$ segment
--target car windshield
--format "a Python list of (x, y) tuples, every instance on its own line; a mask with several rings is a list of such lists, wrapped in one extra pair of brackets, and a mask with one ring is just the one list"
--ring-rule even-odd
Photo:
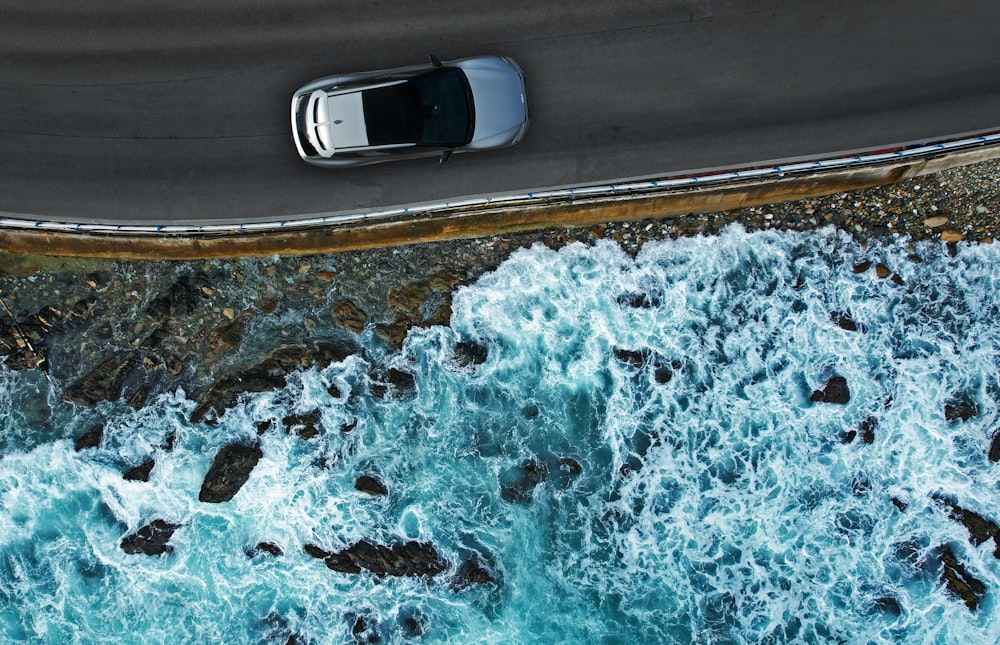
[(473, 112), (468, 83), (461, 70), (453, 68), (442, 68), (414, 78), (404, 83), (363, 91), (363, 107), (369, 145), (375, 146), (414, 142), (419, 145), (453, 147), (467, 144), (471, 139), (473, 128)]

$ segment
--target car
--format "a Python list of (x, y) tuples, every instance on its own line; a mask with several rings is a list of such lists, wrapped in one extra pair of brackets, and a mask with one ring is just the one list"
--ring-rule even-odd
[(343, 168), (417, 157), (437, 157), (443, 163), (454, 153), (500, 149), (516, 144), (524, 137), (530, 121), (523, 71), (513, 59), (502, 56), (480, 56), (442, 62), (432, 54), (429, 63), (393, 69), (329, 76), (308, 83), (294, 93), (291, 104), (292, 139), (302, 160), (320, 167)]

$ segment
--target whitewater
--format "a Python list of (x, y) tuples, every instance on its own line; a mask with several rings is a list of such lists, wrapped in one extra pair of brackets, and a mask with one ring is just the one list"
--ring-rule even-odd
[[(0, 632), (7, 643), (348, 643), (356, 641), (447, 643), (983, 643), (1000, 641), (1000, 567), (992, 539), (978, 545), (940, 502), (942, 497), (993, 521), (1000, 519), (1000, 464), (988, 460), (1000, 399), (1000, 248), (967, 244), (950, 254), (944, 245), (887, 240), (862, 244), (832, 229), (805, 233), (747, 232), (734, 225), (720, 235), (647, 243), (634, 259), (612, 242), (517, 250), (497, 269), (453, 294), (451, 325), (412, 330), (398, 352), (367, 331), (358, 336), (368, 354), (415, 376), (412, 394), (374, 397), (364, 356), (292, 373), (283, 389), (246, 396), (214, 424), (189, 422), (196, 404), (180, 389), (133, 410), (122, 402), (90, 408), (65, 404), (38, 371), (0, 371)], [(432, 578), (333, 572), (303, 549), (309, 543), (342, 550), (360, 540), (387, 545), (411, 540), (433, 545), (450, 569)], [(263, 455), (233, 500), (217, 504), (198, 502), (199, 488), (216, 452), (225, 444), (258, 441)], [(973, 611), (942, 582), (940, 548), (947, 547), (987, 591)], [(157, 517), (178, 525), (164, 556), (125, 553), (121, 539)], [(320, 435), (310, 438), (261, 428), (318, 408)], [(490, 583), (454, 585), (455, 570), (473, 553), (490, 568)], [(73, 443), (99, 413), (109, 418), (101, 447), (77, 452)], [(124, 480), (122, 472), (156, 454), (149, 482)], [(389, 492), (375, 497), (354, 488), (361, 474), (377, 476)], [(847, 402), (824, 401), (821, 393), (840, 376), (850, 393)], [(483, 362), (456, 360), (459, 342), (486, 348)], [(976, 412), (967, 419), (946, 418), (945, 407), (962, 403)], [(263, 542), (278, 546), (278, 555), (252, 548)], [(277, 341), (262, 334), (251, 341), (262, 347)]]

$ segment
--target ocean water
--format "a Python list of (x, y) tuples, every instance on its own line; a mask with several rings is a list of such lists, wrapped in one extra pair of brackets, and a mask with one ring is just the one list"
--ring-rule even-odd
[[(943, 495), (993, 521), (1000, 520), (1000, 466), (987, 459), (1000, 401), (1000, 248), (964, 245), (953, 258), (942, 246), (882, 242), (865, 249), (838, 232), (748, 233), (734, 226), (718, 236), (649, 243), (634, 260), (612, 243), (524, 249), (454, 297), (451, 326), (413, 330), (396, 356), (364, 334), (367, 351), (416, 376), (412, 396), (371, 397), (367, 361), (360, 356), (293, 374), (283, 390), (253, 395), (210, 426), (187, 421), (195, 405), (182, 391), (162, 396), (137, 412), (119, 404), (99, 410), (111, 416), (101, 448), (76, 453), (72, 440), (93, 422), (95, 411), (62, 404), (39, 373), (2, 371), (0, 394), (0, 633), (4, 642), (281, 643), (347, 643), (370, 636), (386, 643), (992, 643), (1000, 640), (1000, 566), (991, 540), (978, 546), (932, 497)], [(383, 544), (414, 540), (431, 543), (452, 567), (431, 580), (336, 573), (302, 550), (307, 542), (338, 550), (363, 539)], [(258, 423), (319, 408), (322, 433), (311, 440), (273, 430), (259, 438), (263, 456), (236, 498), (220, 505), (197, 501), (202, 479), (220, 446), (256, 437)], [(974, 612), (943, 587), (934, 550), (946, 544), (988, 591)], [(178, 524), (167, 556), (128, 555), (118, 546), (122, 538), (157, 517)], [(491, 566), (496, 582), (457, 589), (452, 583), (458, 564), (474, 552)], [(845, 405), (809, 400), (834, 374), (847, 380), (851, 398)], [(459, 340), (485, 345), (486, 362), (462, 367), (453, 356)], [(149, 482), (124, 481), (122, 471), (152, 455), (157, 459)], [(355, 478), (374, 473), (390, 490), (384, 498), (355, 491)], [(975, 405), (978, 417), (947, 422), (943, 407), (957, 400)], [(863, 259), (886, 263), (897, 279), (851, 269)], [(283, 556), (248, 555), (245, 550), (263, 540), (280, 546)], [(858, 327), (852, 332), (836, 323), (847, 315)], [(354, 634), (359, 615), (369, 631)], [(160, 447), (173, 434), (174, 450)]]

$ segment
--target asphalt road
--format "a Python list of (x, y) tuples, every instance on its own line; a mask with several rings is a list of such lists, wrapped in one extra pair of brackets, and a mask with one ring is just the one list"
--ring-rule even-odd
[[(125, 3), (107, 0), (0, 0), (0, 210), (65, 221), (167, 223), (278, 219), (307, 213), (360, 210), (473, 195), (595, 182), (884, 146), (1000, 127), (1000, 2), (993, 0), (778, 0), (548, 1), (481, 0), (404, 2), (400, 0), (171, 0)], [(501, 152), (455, 156), (445, 164), (421, 160), (348, 170), (321, 170), (299, 161), (289, 136), (288, 101), (295, 88), (316, 77), (337, 72), (383, 68), (423, 61), (429, 51), (444, 59), (489, 53), (514, 56), (526, 72), (533, 120), (525, 141)]]

